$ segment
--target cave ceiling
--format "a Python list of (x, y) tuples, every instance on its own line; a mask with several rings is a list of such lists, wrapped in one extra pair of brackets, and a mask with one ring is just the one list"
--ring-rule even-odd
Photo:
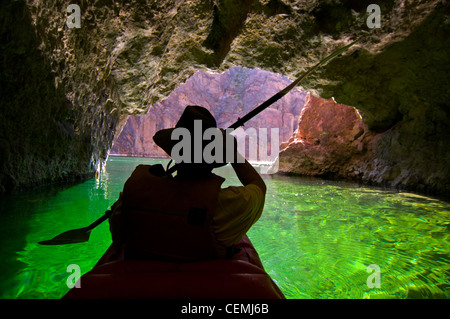
[[(415, 65), (418, 61), (415, 55), (417, 50), (434, 50), (417, 41), (427, 41), (426, 32), (419, 29), (430, 28), (430, 24), (447, 21), (448, 6), (438, 1), (378, 1), (380, 28), (369, 28), (367, 21), (371, 12), (367, 11), (372, 1), (303, 1), (283, 0), (257, 1), (253, 0), (201, 1), (106, 1), (84, 2), (80, 7), (82, 16), (80, 28), (68, 29), (65, 24), (68, 14), (55, 15), (55, 12), (64, 12), (65, 6), (57, 1), (53, 6), (36, 0), (29, 4), (38, 32), (43, 40), (42, 47), (49, 53), (59, 80), (68, 88), (73, 88), (73, 82), (91, 86), (96, 82), (106, 83), (107, 93), (112, 109), (124, 114), (141, 114), (147, 112), (151, 105), (165, 98), (177, 87), (198, 71), (218, 73), (237, 65), (250, 68), (258, 68), (282, 74), (293, 80), (334, 50), (358, 39), (358, 43), (343, 58), (337, 58), (309, 77), (301, 84), (304, 89), (326, 98), (334, 97), (338, 102), (354, 106), (361, 110), (366, 122), (374, 129), (387, 129), (400, 120), (408, 111), (404, 109), (410, 101), (411, 95), (404, 96), (405, 89), (416, 89), (410, 75), (417, 77), (423, 71)], [(69, 96), (75, 104), (77, 97)], [(438, 49), (445, 50), (443, 43)], [(75, 80), (67, 79), (70, 74)]]

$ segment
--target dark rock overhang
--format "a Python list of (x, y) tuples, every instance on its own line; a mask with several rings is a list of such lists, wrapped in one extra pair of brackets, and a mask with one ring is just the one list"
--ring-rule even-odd
[[(81, 3), (81, 28), (68, 28), (67, 23), (69, 2), (29, 1), (2, 2), (2, 72), (2, 84), (7, 93), (2, 105), (2, 132), (0, 139), (3, 147), (2, 190), (91, 173), (99, 169), (106, 158), (114, 137), (127, 114), (145, 114), (153, 104), (164, 99), (177, 87), (197, 71), (222, 72), (236, 65), (276, 72), (294, 79), (329, 53), (357, 38), (360, 43), (342, 57), (336, 58), (302, 83), (303, 88), (325, 98), (334, 97), (337, 102), (357, 107), (370, 129), (382, 132), (401, 126), (406, 127), (404, 134), (419, 136), (421, 140), (417, 145), (426, 145), (435, 162), (446, 160), (449, 92), (446, 88), (450, 65), (448, 56), (449, 4), (444, 1), (378, 1), (381, 15), (381, 28), (370, 29), (367, 25), (367, 8), (371, 1), (290, 1), (286, 0), (246, 1), (227, 0), (205, 1), (142, 1), (132, 2), (108, 0)], [(20, 132), (20, 124), (28, 116), (26, 131)], [(390, 152), (393, 161), (401, 155)]]

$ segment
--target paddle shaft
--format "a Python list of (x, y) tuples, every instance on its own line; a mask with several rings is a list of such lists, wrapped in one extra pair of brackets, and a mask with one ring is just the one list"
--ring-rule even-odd
[[(290, 91), (296, 86), (305, 78), (320, 66), (327, 62), (338, 55), (342, 53), (355, 44), (359, 40), (357, 40), (340, 49), (336, 50), (324, 59), (319, 62), (302, 75), (289, 85), (279, 92), (274, 95), (257, 107), (245, 115), (244, 117), (240, 118), (235, 122), (228, 127), (227, 130), (232, 129), (234, 130), (243, 125), (252, 118), (274, 103), (280, 99)], [(166, 174), (168, 175), (171, 174), (177, 170), (179, 164), (175, 164), (174, 166), (167, 170)]]
[(320, 66), (327, 62), (336, 56), (342, 53), (355, 44), (357, 40), (348, 45), (334, 52), (319, 62), (311, 68), (308, 71), (298, 78), (288, 86), (279, 92), (274, 95), (257, 107), (231, 125), (230, 125), (228, 129), (236, 129), (241, 126), (242, 126), (249, 120), (280, 99), (290, 91), (296, 86), (305, 78)]
[(107, 210), (103, 216), (98, 219), (88, 226), (86, 227), (90, 230), (94, 229), (96, 227), (103, 222), (109, 218), (112, 213), (112, 211), (111, 210)]
[[(320, 66), (345, 51), (357, 42), (356, 40), (350, 44), (334, 52), (314, 66), (284, 89), (274, 95), (257, 107), (251, 111), (243, 117), (238, 119), (235, 123), (231, 124), (228, 128), (234, 130), (243, 125), (249, 120), (280, 99), (296, 86), (302, 80)], [(89, 232), (96, 227), (106, 220), (111, 216), (112, 212), (111, 210), (107, 210), (104, 215), (85, 228)], [(177, 170), (178, 163), (171, 168), (165, 173), (170, 174)]]

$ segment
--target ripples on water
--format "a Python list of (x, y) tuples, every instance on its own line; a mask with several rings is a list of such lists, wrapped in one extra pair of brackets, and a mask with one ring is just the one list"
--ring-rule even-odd
[[(326, 182), (320, 180), (267, 175), (265, 179), (268, 189), (264, 213), (248, 234), (259, 253), (266, 270), (277, 283), (288, 298), (449, 298), (449, 225), (450, 203), (418, 195), (358, 187), (354, 184)], [(128, 158), (111, 158), (100, 178), (70, 187), (27, 192), (4, 198), (0, 205), (0, 250), (2, 259), (0, 278), (0, 298), (59, 298), (67, 292), (68, 264), (79, 264), (82, 273), (89, 271), (111, 243), (108, 224), (104, 223), (94, 230), (89, 241), (85, 243), (65, 246), (39, 246), (38, 242), (70, 229), (86, 226), (103, 214), (117, 198), (124, 182), (139, 162), (154, 163), (160, 160)], [(380, 288), (369, 288), (367, 267), (373, 264), (380, 266)], [(228, 178), (224, 186), (239, 184), (231, 168), (220, 168), (217, 173)]]
[[(408, 194), (345, 186), (323, 184), (319, 182), (308, 183), (303, 179), (286, 179), (276, 178), (270, 182), (264, 217), (252, 230), (252, 235), (259, 239), (255, 244), (270, 273), (282, 287), (287, 297), (296, 298), (444, 298), (449, 297), (449, 204), (424, 197)], [(380, 289), (369, 288), (366, 283), (368, 275), (367, 267), (372, 264), (379, 265), (381, 272), (381, 285)]]

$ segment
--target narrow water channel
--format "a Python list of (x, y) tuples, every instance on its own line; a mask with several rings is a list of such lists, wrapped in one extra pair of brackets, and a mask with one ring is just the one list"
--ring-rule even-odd
[[(265, 207), (262, 217), (253, 227), (248, 234), (259, 254), (266, 270), (279, 286), (287, 298), (346, 298), (450, 298), (449, 228), (450, 203), (433, 198), (414, 194), (364, 187), (355, 184), (270, 175), (264, 177), (268, 188)], [(68, 266), (74, 264), (79, 266), (82, 274), (90, 270), (112, 242), (107, 222), (95, 228), (88, 242), (74, 245), (56, 246), (38, 246), (37, 241), (49, 239), (63, 231), (86, 226), (99, 217), (115, 202), (127, 178), (139, 163), (166, 163), (166, 160), (118, 157), (110, 157), (102, 176), (77, 185), (33, 190), (3, 197), (0, 203), (0, 298), (60, 298), (67, 292)], [(215, 171), (228, 179), (223, 186), (239, 184), (231, 168), (226, 167)]]

